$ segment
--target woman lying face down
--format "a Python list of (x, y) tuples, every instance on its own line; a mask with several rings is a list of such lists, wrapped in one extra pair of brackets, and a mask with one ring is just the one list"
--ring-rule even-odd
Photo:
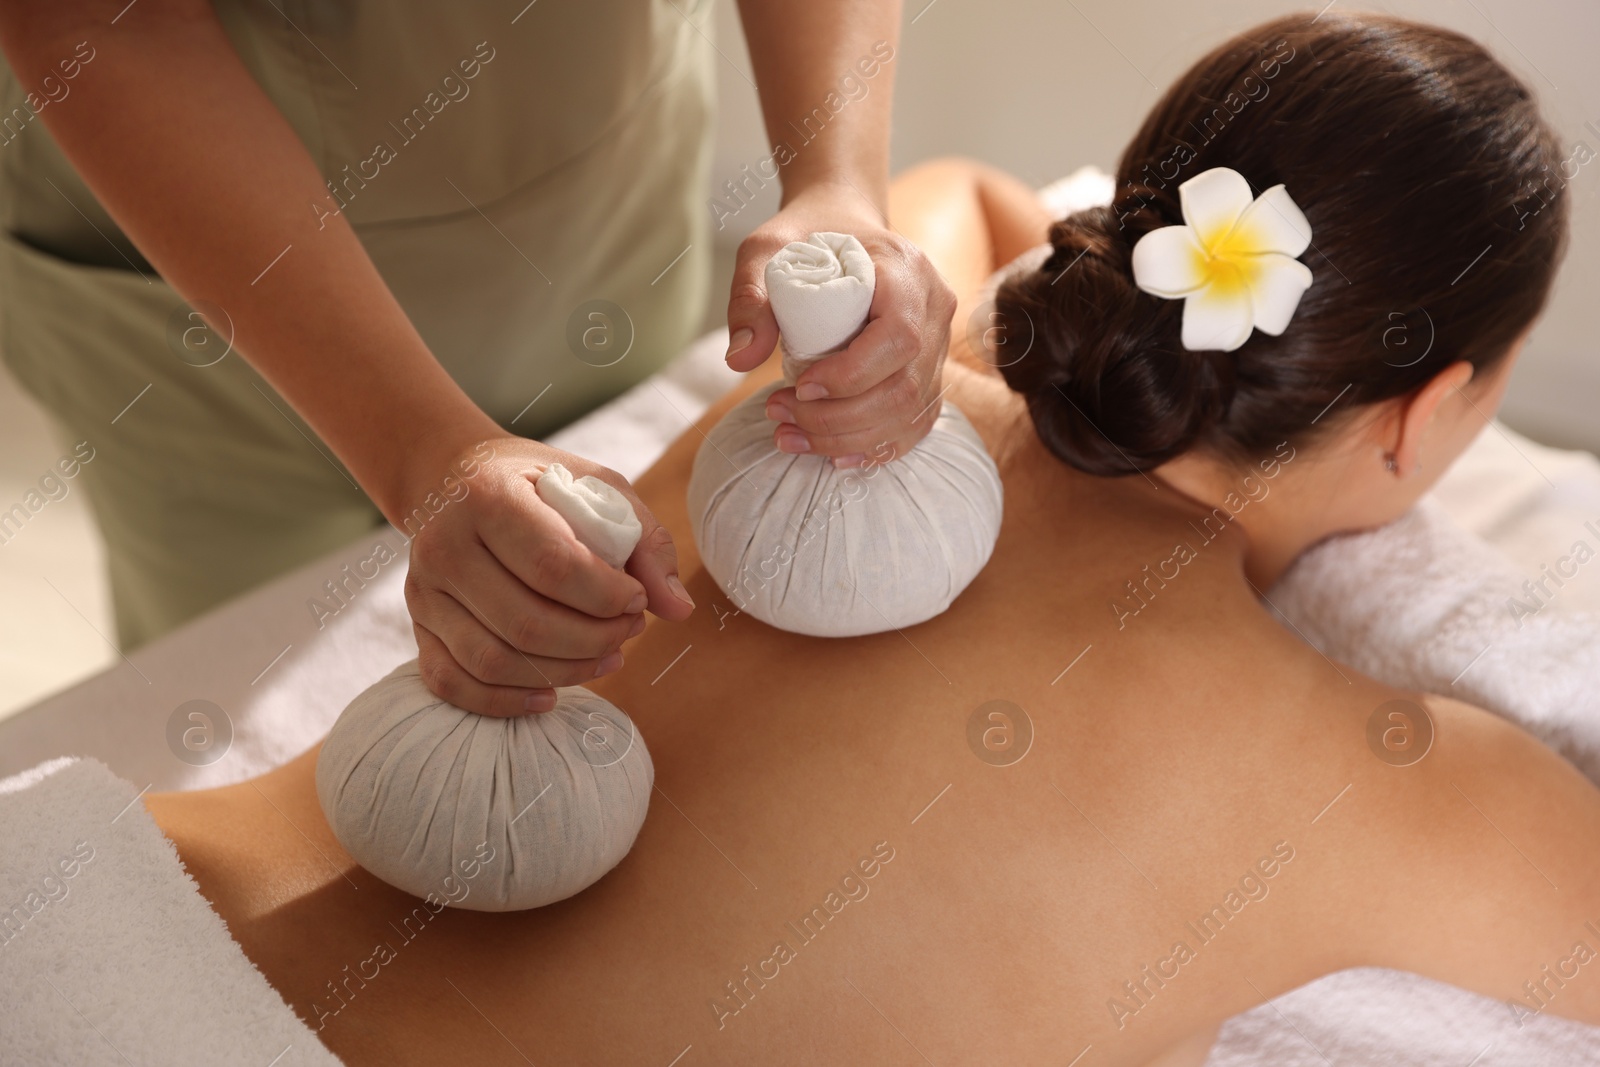
[[(1121, 162), (1116, 203), (1051, 224), (1030, 194), (1004, 175), (967, 163), (930, 164), (901, 178), (890, 199), (894, 225), (927, 251), (971, 311), (988, 272), (1050, 236), (1050, 259), (1002, 285), (995, 311), (1011, 337), (1030, 325), (1033, 347), (995, 372), (958, 340), (947, 370), (950, 392), (994, 454), (1006, 487), (1002, 536), (990, 564), (947, 613), (908, 630), (835, 641), (785, 634), (738, 613), (692, 557), (683, 495), (701, 432), (686, 433), (636, 487), (685, 549), (682, 572), (700, 609), (686, 624), (652, 625), (629, 647), (627, 668), (591, 686), (632, 716), (656, 763), (652, 808), (631, 854), (590, 890), (537, 911), (489, 915), (423, 903), (357, 869), (327, 829), (313, 789), (314, 751), (250, 783), (146, 799), (207, 897), (275, 987), (346, 1062), (1063, 1062), (1133, 1064), (1205, 1050), (1219, 1021), (1334, 970), (1367, 964), (1410, 970), (1536, 1010), (1600, 1023), (1600, 983), (1577, 980), (1528, 999), (1545, 966), (1570, 957), (1600, 910), (1600, 793), (1551, 751), (1505, 721), (1449, 699), (1394, 690), (1324, 658), (1274, 621), (1257, 597), (1298, 552), (1331, 532), (1382, 523), (1407, 507), (1483, 426), (1517, 346), (1543, 301), (1564, 235), (1563, 199), (1529, 200), (1559, 156), (1523, 87), (1468, 40), (1398, 20), (1326, 12), (1258, 26), (1205, 58), (1159, 104)], [(1215, 167), (1236, 170), (1256, 196), (1280, 182), (1311, 227), (1310, 284), (1279, 336), (1253, 331), (1231, 351), (1184, 348), (1184, 302), (1143, 292), (1132, 274), (1133, 247), (1143, 235), (1185, 222), (1178, 186)], [(1366, 739), (1397, 701), (1434, 736), (1422, 758), (1400, 766)], [(1217, 101), (1275, 56), (1279, 73), (1226, 122), (1206, 121)], [(453, 903), (493, 857), (466, 846)], [(1177, 144), (1189, 149), (1177, 175), (1161, 175)]]

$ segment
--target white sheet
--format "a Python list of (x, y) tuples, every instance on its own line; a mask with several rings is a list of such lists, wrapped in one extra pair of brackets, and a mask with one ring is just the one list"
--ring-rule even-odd
[[(117, 666), (0, 723), (0, 777), (63, 754), (93, 755), (136, 784), (162, 789), (196, 788), (243, 780), (279, 764), (316, 742), (350, 698), (416, 652), (403, 602), (404, 544), (388, 528), (282, 577), (143, 648)], [(1326, 977), (1229, 1021), (1208, 1062), (1213, 1067), (1413, 1064), (1464, 1067), (1482, 1052), (1474, 1066), (1600, 1063), (1600, 1031), (1544, 1016), (1517, 1031), (1505, 1005), (1411, 975), (1358, 969)], [(1570, 546), (1570, 531), (1600, 515), (1600, 464), (1592, 455), (1547, 449), (1495, 424), (1476, 441), (1432, 494), (1460, 523), (1496, 544), (1530, 577)], [(672, 367), (555, 437), (553, 443), (636, 477), (718, 395), (739, 378), (721, 363), (727, 333), (720, 331), (697, 341)], [(234, 731), (231, 749), (204, 767), (181, 761), (167, 742), (169, 720), (181, 705), (198, 698), (223, 708)], [(320, 627), (306, 603), (384, 537), (400, 554)], [(1600, 610), (1600, 568), (1590, 568), (1565, 586), (1552, 610)], [(1089, 172), (1056, 184), (1081, 200), (1099, 195), (1104, 180)]]

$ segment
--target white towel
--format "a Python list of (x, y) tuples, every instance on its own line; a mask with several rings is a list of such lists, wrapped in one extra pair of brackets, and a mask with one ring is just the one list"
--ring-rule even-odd
[(1204, 1067), (1554, 1067), (1593, 1067), (1600, 1062), (1600, 1029), (1547, 1013), (1519, 1020), (1505, 1003), (1409, 973), (1371, 967), (1340, 971), (1303, 985), (1226, 1022)]
[[(654, 766), (631, 720), (617, 707), (583, 687), (560, 687), (553, 711), (509, 718), (478, 715), (444, 702), (427, 688), (413, 659), (358, 695), (341, 714), (319, 752), (316, 779), (318, 798), (335, 836), (361, 866), (398, 889), (470, 910), (507, 911), (544, 906), (582, 891), (612, 869), (629, 852), (646, 816)], [(591, 475), (576, 480), (562, 464), (552, 464), (536, 482), (536, 492), (565, 518), (579, 540), (615, 567), (628, 560), (642, 527), (626, 496)], [(460, 895), (452, 889), (471, 871), (472, 892)]]
[[(697, 454), (686, 498), (692, 529), (704, 566), (738, 608), (775, 627), (814, 636), (843, 637), (904, 628), (942, 613), (983, 569), (998, 536), (1003, 500), (998, 472), (976, 432), (953, 404), (943, 403), (932, 431), (903, 457), (870, 457), (861, 469), (836, 469), (826, 457), (782, 454), (771, 441), (775, 426), (764, 414), (766, 399), (782, 385), (774, 384), (740, 403), (710, 432)], [(787, 246), (767, 265), (767, 287), (783, 341), (785, 373), (790, 384), (805, 367), (848, 344), (865, 323), (875, 284), (870, 258), (855, 237), (826, 233)]]
[(339, 1063), (250, 962), (180, 864), (176, 851), (138, 799), (140, 791), (96, 761), (62, 758), (0, 782), (0, 973), (0, 1059), (9, 1064), (46, 1065), (215, 1064), (333, 1065)]
[(1456, 697), (1512, 719), (1565, 755), (1592, 780), (1600, 780), (1600, 614), (1560, 610), (1561, 585), (1577, 576), (1583, 567), (1600, 568), (1600, 520), (1572, 530), (1569, 546), (1536, 573), (1523, 577), (1503, 554), (1459, 526), (1435, 503), (1425, 498), (1399, 520), (1372, 532), (1335, 537), (1304, 554), (1267, 596), (1280, 613), (1324, 653), (1388, 684)]

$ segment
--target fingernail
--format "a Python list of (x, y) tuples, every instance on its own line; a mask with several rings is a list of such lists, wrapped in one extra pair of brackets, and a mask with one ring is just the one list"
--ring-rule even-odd
[(833, 465), (839, 469), (853, 468), (860, 465), (865, 459), (864, 454), (857, 453), (833, 458)]
[(647, 605), (648, 601), (648, 595), (642, 590), (635, 595), (624, 610), (624, 614), (637, 614), (643, 611)]
[(630, 639), (637, 636), (644, 631), (646, 624), (646, 620), (641, 613), (635, 620), (630, 629), (628, 636)]
[(597, 663), (595, 678), (604, 676), (619, 670), (623, 664), (623, 658), (620, 652), (612, 652)]
[(748, 328), (742, 328), (731, 334), (730, 343), (725, 358), (733, 356), (748, 346), (753, 338), (753, 331)]
[(681, 582), (677, 575), (669, 575), (666, 580), (667, 585), (673, 593), (675, 597), (692, 607), (694, 606), (694, 602)]
[(779, 449), (784, 452), (793, 454), (804, 453), (810, 450), (810, 444), (803, 434), (793, 431), (779, 432), (777, 439)]
[(529, 712), (547, 712), (554, 709), (556, 702), (556, 693), (552, 690), (540, 690), (528, 694), (524, 700), (524, 709)]
[(824, 398), (828, 396), (828, 390), (820, 384), (813, 382), (808, 382), (796, 386), (796, 397), (801, 401), (810, 401)]
[(766, 416), (770, 420), (782, 423), (790, 423), (794, 421), (793, 412), (779, 401), (769, 401), (766, 410)]

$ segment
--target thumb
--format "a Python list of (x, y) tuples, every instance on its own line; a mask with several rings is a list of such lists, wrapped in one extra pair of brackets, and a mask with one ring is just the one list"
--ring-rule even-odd
[(647, 609), (658, 617), (671, 621), (679, 621), (688, 618), (695, 604), (679, 580), (677, 555), (670, 532), (656, 521), (649, 509), (634, 494), (628, 493), (644, 532), (623, 569), (643, 585), (648, 598)]
[(783, 244), (775, 239), (756, 234), (743, 241), (739, 247), (733, 276), (727, 313), (730, 344), (726, 359), (730, 368), (744, 373), (753, 370), (765, 361), (778, 343), (778, 327), (771, 310), (764, 278), (766, 264)]

